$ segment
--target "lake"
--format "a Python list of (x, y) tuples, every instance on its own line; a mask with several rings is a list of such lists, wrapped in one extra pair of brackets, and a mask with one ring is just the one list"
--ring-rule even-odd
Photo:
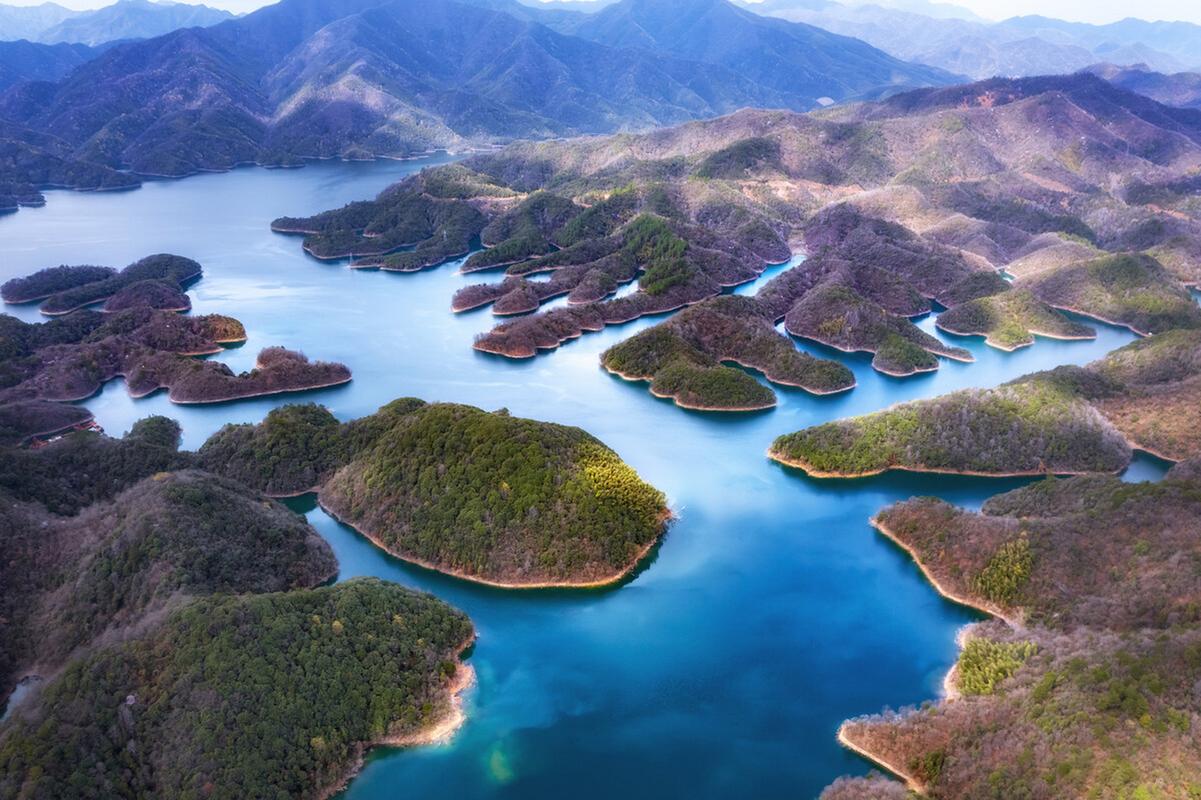
[[(357, 163), (319, 162), (298, 170), (242, 169), (113, 193), (47, 192), (48, 205), (0, 218), (0, 280), (64, 262), (122, 266), (151, 253), (172, 252), (201, 261), (206, 274), (190, 288), (195, 313), (226, 313), (244, 321), (250, 340), (217, 356), (236, 370), (249, 369), (262, 346), (282, 345), (350, 365), (355, 379), (346, 386), (304, 395), (198, 407), (172, 405), (162, 392), (135, 402), (117, 380), (86, 403), (109, 434), (121, 435), (141, 416), (164, 413), (182, 422), (185, 447), (195, 448), (224, 423), (259, 421), (271, 407), (300, 399), (324, 403), (341, 419), (363, 416), (399, 395), (457, 402), (582, 427), (599, 437), (668, 496), (678, 518), (653, 556), (625, 586), (603, 591), (501, 591), (448, 578), (392, 559), (303, 499), (290, 501), (335, 548), (344, 578), (370, 574), (433, 593), (469, 613), (480, 635), (470, 660), (479, 676), (467, 699), (468, 722), (451, 743), (417, 750), (377, 750), (345, 793), (347, 800), (425, 797), (486, 798), (814, 797), (836, 775), (866, 773), (870, 765), (838, 746), (834, 732), (846, 717), (932, 700), (956, 655), (955, 631), (978, 616), (938, 597), (906, 555), (871, 530), (867, 519), (890, 501), (930, 493), (970, 507), (1022, 481), (902, 474), (850, 481), (814, 480), (770, 462), (764, 452), (775, 436), (814, 424), (968, 386), (988, 386), (1061, 363), (1087, 363), (1134, 337), (1105, 326), (1094, 343), (1045, 340), (1012, 354), (985, 347), (980, 339), (955, 339), (976, 354), (975, 364), (944, 361), (937, 374), (891, 379), (871, 370), (869, 358), (798, 343), (804, 350), (840, 359), (854, 370), (860, 385), (849, 393), (823, 398), (781, 388), (778, 409), (735, 417), (687, 412), (601, 370), (597, 357), (606, 347), (657, 321), (641, 320), (588, 335), (530, 361), (515, 362), (474, 352), (471, 338), (493, 324), (488, 309), (454, 316), (448, 309), (454, 289), (488, 276), (460, 276), (455, 262), (416, 275), (358, 271), (303, 255), (298, 238), (271, 233), (268, 222), (280, 215), (301, 216), (371, 196), (402, 175), (445, 160)], [(1156, 479), (1165, 466), (1140, 457), (1128, 475)], [(34, 306), (5, 308), (26, 320), (39, 319)]]

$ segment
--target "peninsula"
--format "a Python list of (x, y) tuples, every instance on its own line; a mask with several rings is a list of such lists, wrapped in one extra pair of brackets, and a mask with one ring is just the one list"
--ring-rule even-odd
[[(933, 706), (852, 719), (840, 728), (839, 741), (905, 780), (909, 787), (931, 797), (1022, 796), (1103, 796), (1116, 790), (1137, 798), (1174, 788), (1201, 789), (1201, 775), (1190, 744), (1196, 709), (1194, 692), (1201, 641), (1196, 611), (1201, 589), (1192, 572), (1176, 568), (1180, 560), (1201, 559), (1195, 528), (1201, 494), (1196, 460), (1175, 467), (1161, 483), (1127, 484), (1108, 474), (1051, 479), (991, 498), (980, 512), (965, 511), (933, 498), (914, 499), (887, 508), (872, 521), (880, 531), (909, 551), (942, 594), (1000, 617), (968, 629), (958, 663), (947, 681), (954, 692)], [(822, 798), (901, 798), (901, 788), (848, 778), (828, 788)], [(1095, 535), (1103, 518), (1105, 536)]]
[(779, 437), (768, 452), (771, 458), (817, 477), (862, 477), (891, 469), (997, 476), (1122, 471), (1130, 461), (1132, 448), (1147, 450), (1166, 459), (1181, 461), (1201, 452), (1201, 403), (1201, 330), (1174, 330), (1134, 342), (1085, 367), (1064, 367), (1027, 376), (993, 390), (965, 390), (934, 399), (909, 403), (860, 417), (836, 421)]

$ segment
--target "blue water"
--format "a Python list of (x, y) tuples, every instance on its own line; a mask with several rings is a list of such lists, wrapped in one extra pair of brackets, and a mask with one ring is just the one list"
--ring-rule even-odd
[[(628, 584), (606, 591), (505, 592), (446, 578), (392, 559), (303, 499), (291, 502), (332, 543), (344, 578), (371, 574), (431, 592), (471, 614), (480, 636), (471, 658), (480, 680), (467, 699), (469, 721), (450, 744), (406, 751), (377, 751), (346, 793), (347, 798), (636, 798), (813, 797), (838, 774), (867, 772), (868, 765), (836, 744), (835, 729), (847, 717), (932, 699), (955, 656), (954, 631), (977, 617), (937, 596), (902, 552), (874, 533), (866, 520), (885, 504), (917, 494), (935, 494), (970, 507), (1021, 481), (904, 475), (849, 481), (816, 481), (771, 463), (763, 453), (776, 435), (814, 424), (968, 386), (989, 386), (1060, 363), (1085, 363), (1132, 339), (1130, 333), (1103, 327), (1096, 342), (1043, 341), (1010, 355), (985, 346), (980, 339), (955, 339), (976, 354), (976, 364), (946, 363), (934, 374), (895, 380), (871, 370), (869, 358), (798, 342), (799, 348), (849, 364), (860, 382), (852, 392), (821, 398), (783, 388), (775, 411), (735, 417), (685, 411), (599, 369), (599, 352), (655, 320), (644, 320), (585, 336), (539, 358), (517, 363), (471, 350), (472, 336), (494, 323), (487, 309), (454, 316), (448, 309), (452, 292), (482, 276), (460, 276), (454, 263), (412, 276), (355, 270), (305, 257), (296, 238), (272, 234), (267, 225), (276, 215), (304, 215), (374, 194), (423, 162), (328, 163), (293, 171), (244, 169), (112, 194), (48, 193), (48, 205), (0, 219), (0, 280), (61, 262), (123, 265), (152, 252), (173, 251), (201, 261), (206, 276), (191, 288), (195, 311), (230, 313), (245, 322), (250, 341), (216, 356), (237, 369), (248, 369), (260, 347), (281, 344), (351, 365), (355, 378), (348, 386), (309, 394), (343, 419), (362, 416), (398, 395), (459, 402), (587, 428), (668, 494), (679, 518), (649, 561)], [(120, 436), (141, 416), (160, 412), (182, 422), (186, 447), (195, 447), (225, 422), (255, 421), (284, 399), (262, 399), (203, 407), (175, 407), (162, 393), (134, 402), (116, 380), (87, 402), (107, 431)], [(1155, 479), (1166, 466), (1140, 457), (1130, 474)], [(21, 306), (8, 311), (36, 320), (36, 309)]]

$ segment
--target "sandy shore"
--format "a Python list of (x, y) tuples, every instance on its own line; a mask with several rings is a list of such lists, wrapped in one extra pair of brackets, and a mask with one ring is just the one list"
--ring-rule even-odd
[(843, 746), (901, 779), (911, 791), (920, 794), (924, 791), (924, 786), (917, 781), (915, 777), (893, 764), (870, 752), (850, 740), (846, 733), (846, 727), (848, 723), (844, 723), (840, 726), (837, 736), (838, 742)]
[[(419, 730), (403, 734), (388, 736), (366, 744), (359, 755), (337, 781), (319, 791), (315, 796), (320, 800), (326, 800), (343, 790), (362, 768), (368, 751), (376, 747), (412, 747), (448, 743), (467, 720), (463, 709), (464, 695), (475, 682), (475, 672), (471, 665), (458, 661), (455, 673), (446, 689), (449, 695), (447, 709), (441, 716)], [(459, 649), (460, 654), (473, 644), (475, 637), (474, 633)]]

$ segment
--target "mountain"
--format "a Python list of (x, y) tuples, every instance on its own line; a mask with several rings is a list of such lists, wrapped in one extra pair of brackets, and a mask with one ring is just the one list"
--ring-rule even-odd
[(46, 2), (35, 6), (18, 6), (0, 5), (0, 40), (37, 40), (41, 33), (66, 20), (81, 13), (51, 2)]
[(1180, 107), (1201, 109), (1201, 74), (1190, 72), (1185, 73), (1165, 74), (1153, 71), (1141, 64), (1124, 68), (1109, 64), (1101, 64), (1090, 67), (1087, 71), (1097, 75), (1117, 86), (1145, 95), (1165, 104)]
[(117, 40), (151, 38), (182, 28), (213, 25), (233, 17), (229, 12), (200, 5), (152, 2), (148, 0), (120, 0), (115, 4), (90, 12), (69, 17), (41, 33), (38, 40), (49, 43), (76, 42), (93, 45)]
[(612, 46), (638, 48), (725, 67), (773, 89), (816, 98), (843, 100), (871, 93), (885, 86), (902, 88), (951, 82), (954, 77), (943, 71), (898, 60), (861, 41), (831, 33), (813, 26), (761, 16), (724, 0), (624, 0), (570, 23), (570, 33)]
[(100, 50), (81, 44), (62, 43), (54, 45), (37, 44), (24, 40), (11, 41), (0, 41), (0, 91), (22, 81), (32, 80), (43, 81), (55, 81), (61, 79), (74, 68), (98, 55)]
[(976, 78), (999, 76), (1013, 77), (1074, 72), (1101, 61), (1126, 65), (1145, 62), (1158, 71), (1176, 72), (1201, 63), (1201, 26), (1184, 23), (1149, 23), (1133, 20), (1101, 26), (1066, 22), (1040, 17), (1020, 17), (994, 23), (977, 18), (959, 18), (880, 4), (846, 5), (825, 0), (768, 0), (745, 6), (761, 13), (817, 26), (844, 35), (857, 37), (899, 58), (924, 63)]
[[(304, 157), (405, 156), (435, 148), (465, 148), (518, 138), (540, 138), (641, 129), (728, 113), (744, 106), (808, 109), (824, 94), (840, 99), (892, 79), (927, 84), (948, 82), (944, 73), (901, 63), (861, 43), (821, 33), (813, 34), (814, 55), (800, 52), (808, 28), (745, 13), (725, 3), (700, 0), (674, 6), (711, 10), (717, 22), (731, 14), (743, 33), (738, 48), (772, 45), (774, 52), (749, 70), (734, 69), (739, 51), (714, 43), (697, 51), (705, 61), (673, 53), (690, 50), (678, 39), (655, 49), (604, 43), (552, 30), (535, 19), (591, 19), (574, 12), (529, 10), (525, 19), (484, 6), (499, 6), (502, 1), (404, 0), (285, 0), (247, 16), (206, 28), (186, 28), (150, 40), (119, 45), (55, 83), (28, 83), (0, 95), (0, 119), (12, 124), (6, 136), (68, 161), (149, 175), (177, 176), (249, 162), (289, 165)], [(47, 182), (22, 172), (22, 159), (0, 163), (0, 181), (36, 186)], [(91, 171), (90, 181), (110, 180)], [(33, 144), (29, 131), (44, 140)]]
[(73, 11), (52, 3), (29, 7), (0, 6), (0, 40), (26, 39), (44, 43), (79, 43), (94, 45), (122, 40), (152, 38), (180, 28), (211, 25), (233, 18), (231, 13), (201, 5), (143, 0), (119, 0), (114, 4), (92, 11)]

